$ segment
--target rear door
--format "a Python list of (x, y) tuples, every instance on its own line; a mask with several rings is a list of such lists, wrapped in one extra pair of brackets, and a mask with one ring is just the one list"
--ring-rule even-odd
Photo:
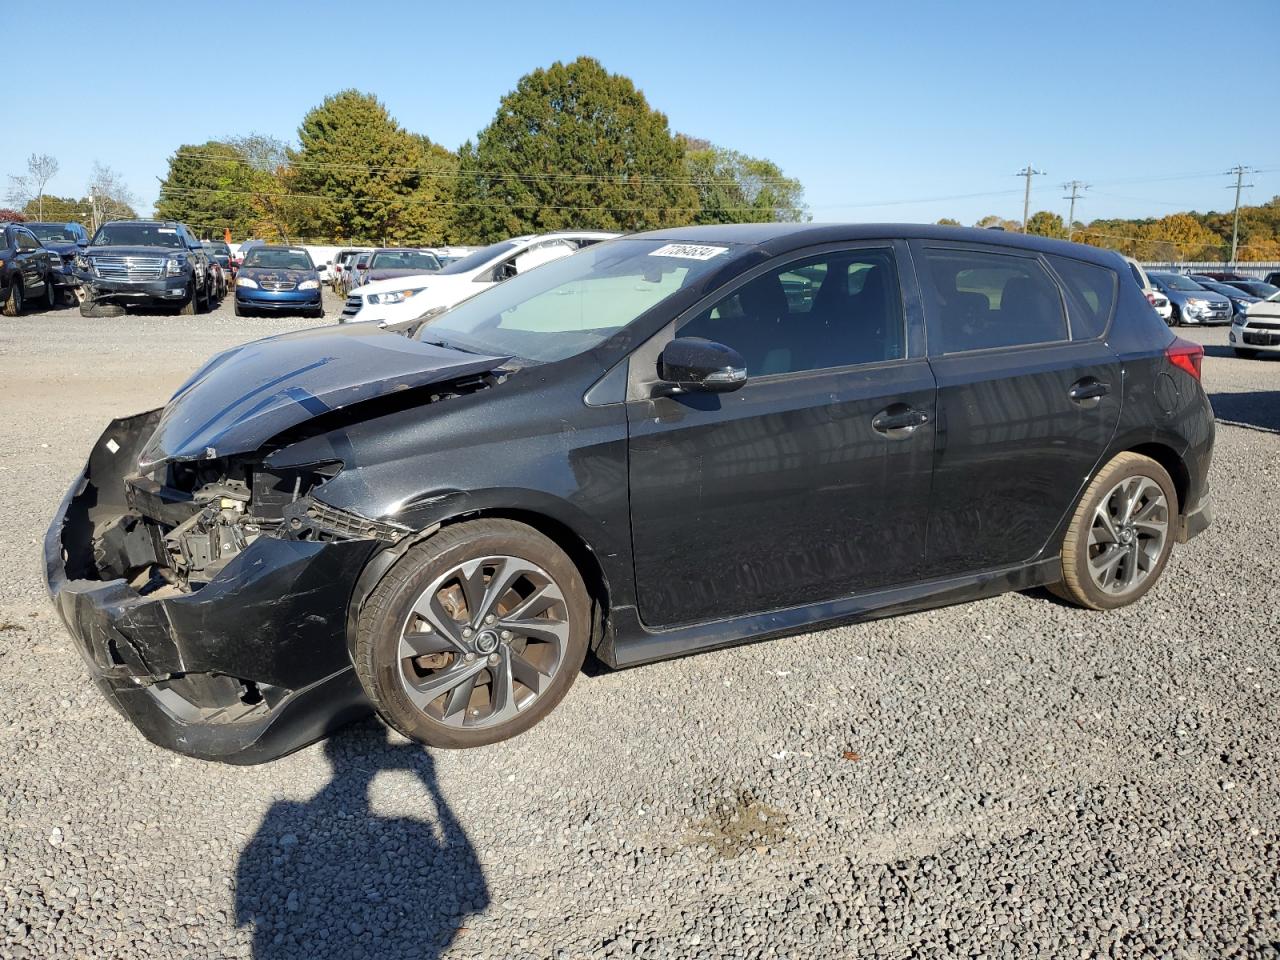
[(1047, 543), (1091, 476), (1118, 423), (1122, 390), (1120, 361), (1103, 338), (1114, 306), (1117, 274), (1095, 265), (1057, 258), (1064, 273), (1092, 279), (1093, 310), (1042, 256), (998, 247), (913, 241), (912, 246), (927, 308), (930, 362), (939, 385), (935, 469), (927, 542), (928, 574), (941, 576), (1015, 564), (1033, 559)]
[[(905, 245), (883, 242), (821, 249), (754, 270), (704, 300), (632, 357), (628, 407), (630, 484), (635, 571), (641, 618), (655, 627), (726, 618), (817, 602), (915, 578), (923, 563), (933, 443), (935, 383), (923, 350), (923, 317), (912, 285), (905, 300), (899, 276), (910, 271)], [(735, 393), (650, 397), (658, 353), (673, 334), (722, 342), (742, 353), (750, 380)]]

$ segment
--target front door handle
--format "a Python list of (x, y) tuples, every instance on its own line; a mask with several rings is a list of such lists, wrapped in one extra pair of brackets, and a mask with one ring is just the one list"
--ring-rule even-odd
[(908, 437), (919, 427), (929, 422), (930, 416), (925, 412), (900, 403), (892, 405), (874, 416), (871, 422), (872, 428), (890, 438), (899, 439)]
[(1096, 407), (1104, 396), (1108, 395), (1110, 391), (1110, 385), (1091, 377), (1086, 377), (1073, 384), (1068, 392), (1069, 398), (1074, 402), (1085, 407)]

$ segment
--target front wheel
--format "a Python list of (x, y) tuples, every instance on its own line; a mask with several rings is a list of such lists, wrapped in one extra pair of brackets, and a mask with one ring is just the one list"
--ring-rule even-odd
[(47, 310), (52, 310), (59, 305), (59, 296), (54, 284), (52, 276), (48, 276), (45, 280), (45, 305)]
[(1073, 515), (1062, 545), (1062, 581), (1050, 588), (1061, 597), (1084, 607), (1100, 610), (1129, 605), (1144, 595), (1159, 578), (1170, 555), (1178, 516), (1176, 491), (1168, 472), (1153, 459), (1127, 451), (1114, 457), (1089, 484)]
[(359, 617), (354, 662), (361, 683), (382, 719), (406, 736), (432, 746), (454, 748), (478, 746), (505, 740), (530, 728), (550, 712), (568, 691), (583, 663), (592, 630), (591, 603), (579, 571), (567, 555), (549, 538), (522, 523), (497, 519), (480, 519), (449, 527), (410, 549), (389, 571), (370, 596)]
[(24, 293), (21, 280), (16, 278), (12, 282), (9, 296), (3, 304), (3, 315), (7, 317), (18, 317), (24, 309)]

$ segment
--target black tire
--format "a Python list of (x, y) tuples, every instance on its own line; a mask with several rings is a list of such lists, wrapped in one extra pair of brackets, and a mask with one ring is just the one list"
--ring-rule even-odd
[[(444, 748), (475, 747), (504, 740), (530, 729), (559, 703), (580, 671), (592, 634), (592, 605), (580, 573), (569, 557), (550, 539), (524, 524), (500, 519), (480, 519), (448, 527), (411, 548), (383, 577), (360, 612), (353, 658), (357, 675), (376, 711), (393, 728), (417, 742)], [(503, 621), (488, 629), (482, 605), (469, 642), (482, 652), (491, 640), (497, 653), (467, 653), (465, 663), (459, 648), (442, 643), (450, 652), (432, 653), (425, 657), (401, 659), (401, 639), (414, 615), (414, 605), (435, 582), (470, 560), (508, 557), (539, 569), (559, 594), (546, 612), (564, 626), (567, 637), (559, 646), (559, 660), (550, 673), (539, 673), (537, 693), (531, 686), (513, 684), (511, 702), (521, 695), (529, 699), (509, 720), (479, 720), (487, 725), (470, 728), (427, 715), (427, 707), (448, 715), (453, 688), (449, 688), (419, 709), (406, 693), (406, 671), (429, 678), (451, 670), (469, 671), (478, 678), (462, 689), (459, 712), (464, 718), (495, 709), (496, 674), (485, 664), (519, 662), (525, 665), (551, 648), (503, 630), (501, 642), (496, 635)], [(449, 612), (457, 634), (466, 624), (470, 609), (460, 622)], [(497, 576), (496, 569), (481, 564), (480, 578)], [(503, 597), (520, 596), (505, 592), (486, 609), (500, 610)], [(437, 657), (420, 674), (417, 665)], [(425, 629), (421, 635), (440, 636), (441, 631)], [(457, 585), (453, 587), (458, 597), (465, 596)]]
[(321, 306), (308, 313), (308, 317), (316, 319), (323, 319), (325, 315), (325, 309)]
[(22, 313), (25, 303), (23, 289), (21, 280), (15, 276), (11, 284), (9, 296), (4, 302), (2, 310), (4, 316), (13, 318), (18, 316)]
[(1169, 323), (1169, 327), (1178, 327), (1182, 326), (1181, 313), (1176, 303), (1173, 303)]
[(241, 306), (237, 299), (233, 304), (233, 308), (234, 316), (239, 317), (247, 316), (247, 311), (243, 308)]
[(1258, 358), (1258, 351), (1250, 349), (1238, 348), (1234, 348), (1234, 352), (1235, 356), (1242, 359), (1251, 360)]
[(124, 307), (118, 304), (110, 303), (103, 303), (87, 298), (80, 305), (80, 314), (85, 317), (98, 318), (114, 318), (124, 316), (126, 311)]
[[(1062, 581), (1049, 587), (1055, 594), (1072, 603), (1089, 609), (1104, 610), (1128, 605), (1140, 599), (1158, 580), (1170, 556), (1179, 519), (1176, 489), (1168, 473), (1158, 462), (1140, 454), (1125, 452), (1117, 455), (1102, 468), (1085, 490), (1072, 517), (1062, 545)], [(1095, 517), (1106, 501), (1119, 491), (1122, 484), (1145, 479), (1156, 485), (1163, 496), (1163, 510), (1157, 509), (1144, 524), (1150, 527), (1164, 521), (1164, 536), (1155, 553), (1151, 553), (1154, 543), (1141, 544), (1142, 523), (1120, 525), (1121, 538), (1128, 526), (1132, 541), (1115, 540), (1111, 543), (1101, 544), (1091, 542), (1091, 534), (1098, 522)], [(1129, 588), (1106, 590), (1096, 580), (1091, 561), (1104, 560), (1117, 552), (1131, 554), (1114, 566), (1117, 572), (1127, 564), (1141, 575)], [(1152, 496), (1143, 507), (1132, 512), (1139, 518), (1146, 509), (1159, 504)], [(1139, 550), (1148, 565), (1144, 573), (1138, 560)], [(1100, 553), (1090, 556), (1096, 548)]]
[(52, 276), (45, 277), (45, 306), (47, 310), (54, 310), (59, 304), (60, 298), (54, 284)]
[(198, 313), (197, 290), (193, 281), (190, 289), (189, 294), (180, 307), (178, 313), (183, 316), (190, 316)]

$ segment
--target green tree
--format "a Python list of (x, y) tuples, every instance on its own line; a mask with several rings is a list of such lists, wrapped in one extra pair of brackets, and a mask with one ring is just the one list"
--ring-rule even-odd
[(211, 140), (199, 145), (181, 145), (170, 158), (167, 175), (162, 182), (155, 210), (157, 217), (182, 221), (202, 235), (221, 237), (224, 229), (230, 229), (235, 237), (253, 236), (254, 209), (248, 187), (252, 172), (243, 153), (232, 144), (224, 141)]
[(800, 222), (809, 218), (803, 203), (803, 187), (797, 179), (784, 177), (781, 170), (773, 161), (746, 156), (739, 152), (713, 145), (704, 140), (678, 135), (677, 139), (685, 149), (684, 167), (698, 194), (699, 207), (694, 223), (707, 224), (746, 222)]
[(962, 224), (956, 219), (948, 217), (943, 217), (936, 221), (937, 225), (956, 226), (962, 226)]
[(1034, 213), (1029, 217), (1027, 225), (1027, 233), (1039, 236), (1064, 239), (1068, 236), (1064, 220), (1060, 215), (1047, 211), (1042, 210)]
[(699, 208), (697, 191), (689, 184), (681, 146), (672, 135), (665, 115), (651, 108), (643, 95), (626, 76), (608, 73), (598, 61), (583, 56), (567, 64), (559, 62), (521, 77), (515, 90), (503, 97), (493, 121), (460, 151), (455, 233), (460, 239), (483, 242), (520, 233), (578, 227), (631, 231), (692, 222)]
[[(44, 220), (51, 222), (77, 222), (88, 225), (92, 218), (92, 206), (86, 197), (76, 201), (73, 197), (64, 197), (50, 194), (43, 197)], [(33, 221), (40, 219), (37, 203), (33, 200), (28, 202), (21, 212), (26, 220)]]
[(986, 229), (997, 228), (1012, 232), (1021, 231), (1021, 222), (1014, 220), (1009, 220), (993, 214), (985, 216), (974, 223), (975, 228)]
[(300, 148), (289, 155), (291, 167), (290, 192), (307, 211), (306, 219), (315, 231), (336, 240), (433, 242), (443, 237), (423, 235), (423, 228), (432, 221), (427, 212), (444, 200), (441, 192), (451, 192), (432, 177), (441, 159), (428, 139), (404, 130), (375, 96), (347, 89), (332, 96), (306, 114), (299, 128)]

